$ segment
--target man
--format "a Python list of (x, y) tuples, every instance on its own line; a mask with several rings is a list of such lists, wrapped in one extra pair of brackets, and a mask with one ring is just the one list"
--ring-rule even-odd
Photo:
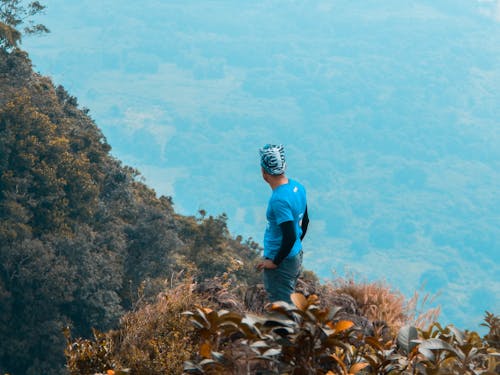
[(302, 260), (302, 240), (306, 233), (309, 221), (307, 210), (306, 195), (305, 189), (300, 183), (286, 177), (285, 173), (286, 165), (284, 149), (283, 145), (273, 145), (267, 144), (260, 150), (261, 167), (263, 179), (268, 183), (272, 190), (272, 194), (268, 204), (266, 215), (267, 219), (267, 225), (264, 237), (264, 260), (256, 266), (258, 270), (263, 270), (264, 285), (270, 301), (283, 301), (291, 303), (290, 295), (294, 292), (296, 282), (301, 270)]

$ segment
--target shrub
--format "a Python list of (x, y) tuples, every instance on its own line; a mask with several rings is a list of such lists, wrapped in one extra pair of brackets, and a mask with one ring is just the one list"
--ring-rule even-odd
[(327, 284), (326, 288), (331, 289), (331, 293), (346, 294), (350, 296), (356, 301), (360, 314), (366, 317), (370, 322), (381, 322), (390, 328), (393, 335), (395, 335), (403, 325), (410, 324), (423, 328), (436, 321), (440, 311), (439, 307), (429, 309), (425, 312), (425, 306), (430, 297), (426, 294), (421, 302), (417, 291), (414, 295), (408, 302), (403, 294), (398, 291), (394, 291), (390, 286), (381, 281), (371, 282), (356, 282), (352, 279), (337, 279), (333, 283)]
[[(319, 307), (317, 295), (306, 296), (296, 292), (292, 296), (293, 306), (283, 302), (277, 302), (268, 306), (268, 314), (261, 317), (253, 315), (245, 315), (223, 310), (217, 311), (207, 308), (199, 308), (192, 312), (187, 313), (200, 334), (201, 342), (199, 349), (194, 356), (194, 361), (186, 363), (185, 372), (195, 374), (228, 374), (257, 373), (257, 366), (261, 366), (261, 371), (270, 374), (328, 374), (355, 374), (369, 364), (365, 362), (358, 362), (357, 352), (350, 343), (356, 331), (351, 329), (354, 324), (349, 321), (335, 319), (336, 310)], [(262, 367), (263, 362), (267, 365)]]
[(67, 346), (65, 350), (65, 354), (67, 359), (67, 366), (71, 375), (91, 375), (97, 372), (103, 372), (115, 368), (116, 364), (112, 358), (112, 341), (109, 335), (101, 333), (93, 329), (93, 340), (79, 338), (73, 341), (68, 328), (64, 331), (67, 342)]
[(91, 374), (113, 370), (128, 369), (133, 374), (177, 374), (182, 372), (183, 362), (189, 358), (194, 350), (197, 335), (183, 312), (192, 308), (202, 300), (193, 292), (194, 285), (186, 282), (169, 289), (159, 295), (156, 303), (146, 304), (123, 316), (118, 330), (104, 334), (94, 331), (94, 340), (79, 339), (72, 341), (69, 334), (66, 352), (67, 364), (71, 374)]
[[(379, 375), (384, 374), (415, 374), (419, 375), (436, 374), (497, 374), (500, 366), (498, 360), (500, 353), (487, 343), (491, 332), (483, 339), (475, 332), (461, 331), (450, 325), (443, 328), (439, 323), (434, 323), (424, 331), (405, 327), (405, 333), (398, 335), (399, 344), (406, 340), (405, 348), (398, 347), (395, 338), (386, 342), (380, 335), (366, 336), (359, 333), (353, 322), (337, 319), (338, 308), (321, 308), (318, 298), (314, 295), (307, 297), (297, 292), (291, 296), (294, 306), (281, 302), (270, 304), (266, 315), (258, 316), (201, 307), (187, 313), (200, 335), (199, 349), (193, 353), (192, 361), (187, 362), (184, 369), (187, 374), (250, 374), (259, 373), (255, 364), (267, 363), (260, 373), (297, 375), (304, 374), (330, 375), (337, 374), (347, 375), (359, 373)], [(486, 323), (491, 328), (491, 322), (498, 322), (498, 318), (487, 312)]]
[(116, 361), (123, 367), (130, 368), (132, 373), (140, 374), (145, 373), (152, 374), (181, 373), (183, 362), (189, 358), (194, 349), (195, 334), (187, 319), (182, 313), (191, 308), (199, 301), (193, 291), (193, 285), (189, 283), (184, 283), (159, 295), (157, 303), (146, 305), (136, 311), (126, 314), (121, 321), (119, 339), (117, 343), (115, 354)]

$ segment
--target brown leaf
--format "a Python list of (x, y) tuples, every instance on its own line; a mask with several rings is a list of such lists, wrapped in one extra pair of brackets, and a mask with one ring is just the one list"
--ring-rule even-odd
[(211, 346), (209, 342), (203, 342), (205, 343), (201, 344), (199, 354), (204, 358), (210, 358), (211, 356)]
[(209, 308), (205, 307), (201, 307), (201, 310), (206, 314), (210, 314), (213, 310)]
[(278, 302), (274, 302), (269, 305), (266, 306), (267, 309), (271, 311), (286, 311), (289, 309), (287, 303), (283, 301), (276, 301)]
[(340, 366), (342, 370), (342, 374), (347, 374), (347, 368), (345, 364), (337, 355), (333, 354), (331, 354), (330, 357), (334, 359)]
[(307, 298), (307, 301), (309, 305), (317, 304), (319, 300), (319, 297), (317, 295), (313, 294), (311, 295)]
[(308, 305), (308, 303), (306, 299), (303, 294), (299, 293), (292, 293), (291, 295), (291, 299), (294, 304), (299, 310), (304, 311), (307, 309)]
[(354, 323), (351, 321), (345, 320), (341, 320), (336, 323), (328, 322), (327, 325), (336, 332), (341, 332), (346, 330), (354, 326)]
[(357, 373), (369, 365), (368, 363), (364, 362), (360, 362), (355, 364), (354, 364), (350, 367), (349, 374), (355, 374)]

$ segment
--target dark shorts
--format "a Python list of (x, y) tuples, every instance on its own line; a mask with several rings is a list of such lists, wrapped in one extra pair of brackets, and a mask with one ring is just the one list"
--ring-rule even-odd
[(271, 302), (278, 301), (283, 301), (291, 303), (290, 295), (294, 292), (296, 283), (301, 271), (303, 254), (301, 250), (300, 253), (293, 257), (284, 259), (276, 269), (264, 269), (263, 278), (264, 286), (268, 295), (268, 297)]

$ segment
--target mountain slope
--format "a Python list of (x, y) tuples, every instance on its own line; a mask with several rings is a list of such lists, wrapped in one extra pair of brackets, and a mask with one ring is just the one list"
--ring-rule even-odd
[(63, 327), (69, 325), (77, 335), (89, 335), (91, 327), (106, 329), (114, 327), (122, 314), (136, 302), (139, 288), (143, 298), (154, 296), (162, 286), (162, 280), (183, 269), (191, 269), (194, 276), (200, 279), (222, 273), (231, 263), (232, 259), (240, 259), (244, 265), (236, 274), (243, 279), (252, 280), (252, 263), (258, 255), (258, 246), (231, 237), (226, 227), (226, 217), (187, 217), (176, 214), (170, 197), (157, 197), (155, 192), (141, 182), (139, 173), (110, 155), (110, 147), (86, 110), (78, 107), (77, 100), (60, 87), (55, 87), (50, 79), (33, 73), (28, 55), (18, 49), (8, 50), (4, 48), (0, 50), (0, 340), (8, 345), (0, 345), (0, 373), (27, 374), (57, 373), (63, 370)]

